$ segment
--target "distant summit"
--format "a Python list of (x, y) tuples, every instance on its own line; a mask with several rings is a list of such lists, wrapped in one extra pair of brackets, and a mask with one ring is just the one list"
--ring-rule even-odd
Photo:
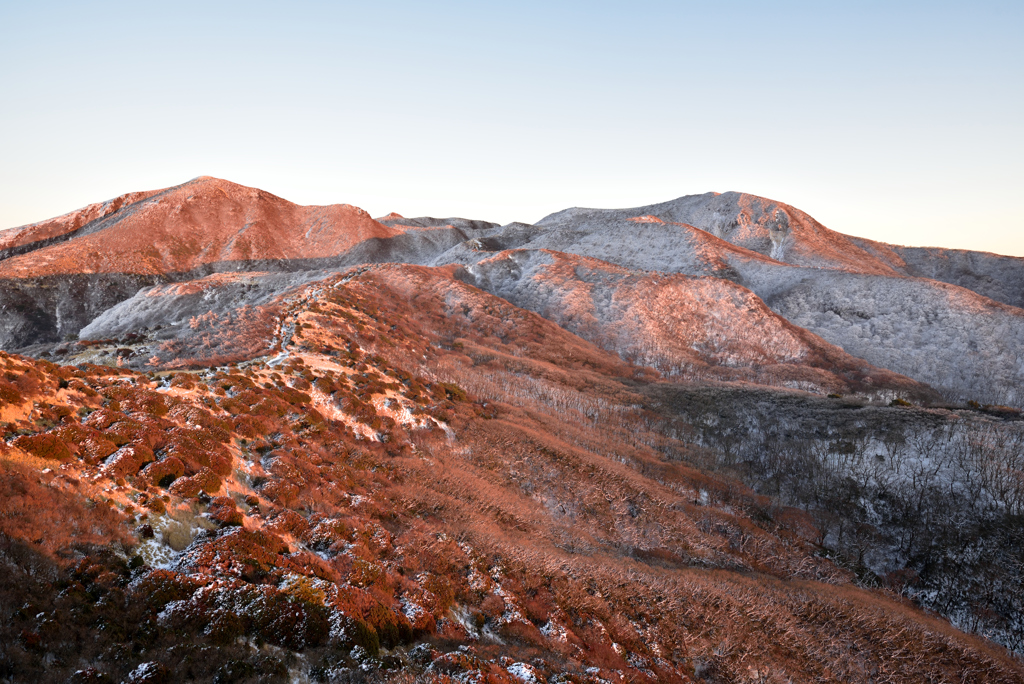
[(0, 277), (26, 278), (67, 273), (165, 274), (190, 272), (200, 267), (238, 263), (336, 257), (364, 240), (393, 238), (398, 232), (372, 220), (363, 210), (346, 204), (321, 207), (301, 207), (264, 191), (205, 176), (171, 188), (147, 193), (134, 193), (51, 220), (1, 233), (3, 246), (38, 247), (0, 262)]

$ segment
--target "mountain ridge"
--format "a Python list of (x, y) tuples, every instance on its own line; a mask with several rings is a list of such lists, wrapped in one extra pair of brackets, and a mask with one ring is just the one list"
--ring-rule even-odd
[(529, 223), (389, 215), (376, 219), (352, 206), (301, 207), (261, 191), (204, 176), (177, 187), (128, 195), (0, 236), (0, 368), (0, 563), (0, 681), (159, 681), (574, 682), (984, 681), (1013, 683), (1024, 678), (1024, 540), (1024, 401), (1023, 310), (965, 287), (964, 283), (1013, 299), (1024, 260), (893, 247), (834, 233), (790, 205), (739, 193), (703, 194), (629, 210), (572, 209)]
[[(1014, 388), (1024, 380), (1024, 369), (1016, 368), (1013, 345), (1002, 338), (1024, 332), (1024, 309), (987, 306), (985, 291), (1012, 302), (1024, 296), (1024, 260), (960, 252), (914, 251), (834, 233), (798, 209), (776, 201), (736, 192), (691, 195), (642, 207), (615, 210), (574, 208), (551, 214), (534, 225), (515, 223), (504, 226), (480, 220), (386, 217), (379, 223), (351, 204), (301, 207), (263, 191), (204, 176), (177, 186), (127, 195), (15, 231), (3, 244), (24, 252), (0, 258), (0, 280), (9, 283), (9, 308), (17, 311), (0, 330), (0, 343), (10, 350), (76, 335), (101, 313), (130, 298), (135, 290), (169, 281), (186, 281), (225, 271), (317, 272), (361, 263), (402, 262), (439, 266), (456, 262), (470, 269), (496, 252), (512, 249), (537, 249), (574, 254), (641, 271), (724, 278), (751, 291), (779, 315), (876, 366), (885, 367), (934, 386), (954, 400), (974, 399), (1018, 406), (1024, 399)], [(935, 338), (944, 340), (931, 358), (917, 358), (914, 340), (933, 327)], [(86, 306), (69, 307), (68, 297), (53, 294), (84, 288)], [(839, 287), (857, 295), (856, 302), (837, 302), (825, 295)], [(905, 309), (907, 299), (925, 310), (923, 326), (913, 322), (917, 314)], [(1006, 378), (986, 376), (988, 367), (1010, 368)], [(965, 362), (959, 375), (948, 380), (958, 354)], [(907, 293), (904, 299), (889, 296), (893, 290)], [(901, 253), (915, 262), (911, 268)]]

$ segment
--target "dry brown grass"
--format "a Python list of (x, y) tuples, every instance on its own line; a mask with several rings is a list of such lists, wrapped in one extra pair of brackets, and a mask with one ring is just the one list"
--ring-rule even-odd
[[(438, 648), (437, 663), (474, 631), (503, 640), (477, 642), (481, 660), (494, 664), (503, 654), (541, 659), (550, 673), (623, 670), (634, 681), (684, 681), (699, 674), (722, 681), (1021, 681), (1022, 666), (997, 647), (965, 635), (886, 593), (855, 588), (850, 574), (820, 556), (809, 520), (725, 477), (710, 475), (680, 461), (678, 454), (699, 454), (699, 447), (658, 431), (662, 424), (644, 409), (638, 385), (657, 379), (546, 322), (429, 269), (384, 266), (315, 298), (316, 312), (302, 315), (306, 363), (291, 363), (274, 371), (217, 373), (196, 383), (174, 380), (173, 402), (129, 373), (82, 373), (77, 379), (100, 394), (75, 400), (97, 410), (75, 429), (24, 424), (22, 429), (71, 441), (69, 468), (141, 506), (167, 507), (164, 533), (173, 549), (182, 550), (181, 576), (146, 573), (181, 604), (173, 625), (193, 639), (232, 639), (246, 629), (288, 647), (326, 647), (325, 615), (345, 620), (349, 640), (336, 648), (397, 646), (425, 638)], [(37, 544), (51, 554), (78, 543), (124, 542), (127, 518), (106, 506), (88, 504), (70, 479), (58, 487), (38, 483), (41, 460), (12, 449), (3, 463), (0, 532)], [(311, 406), (304, 382), (338, 403), (372, 407), (385, 394), (443, 422), (446, 429), (394, 428), (387, 443), (364, 438)], [(94, 464), (99, 439), (132, 449), (149, 449), (156, 462), (125, 469), (123, 490)], [(44, 367), (33, 377), (39, 391), (56, 391), (56, 376)], [(191, 542), (211, 517), (234, 528)], [(221, 494), (209, 511), (198, 497), (200, 489)], [(450, 671), (476, 663), (451, 657)], [(147, 606), (154, 617), (165, 605)], [(216, 624), (204, 637), (196, 629)]]

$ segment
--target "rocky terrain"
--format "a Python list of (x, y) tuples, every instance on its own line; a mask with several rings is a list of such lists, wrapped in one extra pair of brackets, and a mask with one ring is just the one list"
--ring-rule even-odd
[(301, 207), (263, 192), (206, 177), (167, 190), (129, 194), (44, 223), (0, 232), (0, 431), (0, 682), (320, 681), (561, 682), (1021, 681), (1024, 677), (1024, 538), (1024, 421), (1021, 396), (1024, 259), (885, 245), (834, 233), (793, 207), (750, 195), (711, 193), (629, 210), (570, 209), (530, 224), (387, 216), (376, 220), (352, 206)]

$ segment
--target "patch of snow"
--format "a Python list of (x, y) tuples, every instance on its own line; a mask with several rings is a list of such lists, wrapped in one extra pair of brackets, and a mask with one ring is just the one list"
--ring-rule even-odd
[(545, 679), (538, 674), (536, 668), (528, 663), (520, 662), (516, 662), (505, 669), (514, 677), (528, 684), (537, 684)]

